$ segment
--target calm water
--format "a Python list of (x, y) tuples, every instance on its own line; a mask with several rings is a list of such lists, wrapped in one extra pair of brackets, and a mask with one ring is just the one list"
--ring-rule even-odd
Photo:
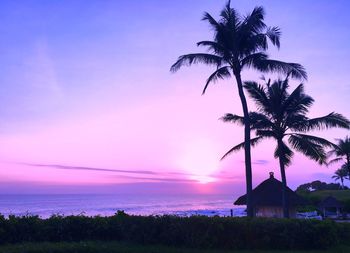
[(234, 216), (240, 216), (244, 215), (244, 207), (236, 207), (232, 204), (234, 198), (230, 195), (197, 195), (175, 196), (136, 196), (114, 195), (0, 195), (0, 213), (6, 216), (10, 214), (19, 215), (31, 214), (40, 216), (44, 218), (48, 217), (54, 214), (71, 215), (83, 214), (90, 216), (98, 215), (105, 216), (113, 215), (118, 210), (124, 210), (127, 214), (148, 215), (153, 215), (172, 214), (186, 216), (195, 214), (212, 216), (216, 215), (225, 216), (230, 216), (230, 209), (233, 209)]

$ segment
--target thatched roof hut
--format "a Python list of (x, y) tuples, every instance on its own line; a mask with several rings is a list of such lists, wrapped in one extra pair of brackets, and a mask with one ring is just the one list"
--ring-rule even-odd
[(322, 210), (324, 217), (331, 216), (339, 216), (341, 208), (343, 208), (344, 205), (335, 198), (331, 196), (328, 196), (322, 201), (318, 204), (320, 210)]
[[(282, 182), (274, 178), (274, 174), (270, 171), (270, 177), (264, 181), (255, 188), (252, 193), (252, 202), (255, 213), (256, 216), (265, 217), (283, 217), (282, 198)], [(287, 187), (287, 192), (289, 203), (289, 209), (290, 217), (296, 217), (296, 206), (299, 206), (307, 204), (306, 200)], [(246, 194), (237, 199), (234, 203), (236, 205), (246, 205)]]
[(328, 196), (328, 197), (324, 199), (324, 200), (319, 203), (319, 207), (322, 208), (333, 208), (331, 207), (338, 208), (342, 208), (344, 205), (335, 198), (331, 196)]

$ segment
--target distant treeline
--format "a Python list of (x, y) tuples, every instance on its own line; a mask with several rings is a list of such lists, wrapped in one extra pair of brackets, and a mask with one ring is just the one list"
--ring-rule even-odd
[[(350, 191), (348, 187), (344, 186), (344, 187), (337, 183), (326, 183), (318, 180), (312, 182), (303, 184), (299, 186), (296, 190), (296, 192), (305, 198), (309, 202), (310, 206), (305, 208), (306, 210), (317, 209), (319, 205), (326, 197), (331, 196), (335, 198), (339, 201), (344, 205), (341, 211), (345, 213), (350, 213)], [(303, 211), (303, 208), (299, 209)]]
[(19, 216), (0, 217), (0, 244), (49, 241), (48, 242), (99, 240), (106, 241), (119, 241), (140, 244), (152, 244), (203, 249), (213, 248), (218, 249), (323, 249), (342, 244), (350, 245), (350, 224), (340, 223), (329, 221), (249, 218), (214, 217), (196, 216), (188, 217), (166, 216), (130, 216), (118, 211), (116, 215), (110, 217), (62, 216), (53, 216), (47, 219), (42, 219), (37, 216)]
[(343, 187), (341, 184), (337, 183), (330, 183), (322, 182), (318, 180), (317, 180), (310, 183), (306, 183), (299, 186), (298, 187), (296, 190), (296, 192), (308, 192), (312, 191), (331, 190), (346, 190), (350, 189), (346, 186)]

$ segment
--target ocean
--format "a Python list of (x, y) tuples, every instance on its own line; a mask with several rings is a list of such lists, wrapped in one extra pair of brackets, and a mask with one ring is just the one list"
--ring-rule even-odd
[(113, 215), (119, 210), (124, 210), (127, 214), (140, 215), (162, 215), (169, 214), (183, 216), (199, 215), (214, 216), (230, 216), (232, 208), (234, 216), (245, 216), (245, 207), (238, 207), (233, 205), (234, 198), (230, 195), (206, 195), (156, 196), (140, 195), (142, 196), (128, 195), (87, 195), (75, 194), (77, 195), (67, 194), (62, 195), (54, 194), (49, 195), (0, 195), (0, 213), (6, 217), (9, 215), (15, 215), (19, 216), (26, 215), (38, 215), (43, 218), (47, 218), (55, 214), (64, 215), (109, 216)]

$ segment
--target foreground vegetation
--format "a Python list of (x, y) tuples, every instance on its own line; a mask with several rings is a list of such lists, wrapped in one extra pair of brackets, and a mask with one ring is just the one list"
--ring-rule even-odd
[(199, 249), (246, 250), (259, 249), (263, 250), (280, 249), (305, 249), (309, 250), (320, 249), (326, 249), (343, 245), (350, 245), (350, 224), (340, 224), (329, 221), (277, 219), (216, 217), (195, 216), (189, 217), (165, 216), (129, 216), (121, 212), (111, 217), (59, 216), (54, 216), (48, 219), (41, 219), (36, 216), (27, 216), (19, 217), (11, 216), (7, 219), (0, 217), (0, 244), (16, 244), (26, 242), (69, 242), (92, 241), (115, 241), (141, 245), (162, 245), (172, 247)]
[(88, 241), (86, 242), (72, 242), (50, 243), (46, 242), (40, 243), (25, 243), (21, 244), (0, 246), (0, 253), (76, 253), (165, 253), (163, 252), (172, 253), (243, 253), (266, 253), (270, 252), (277, 253), (322, 253), (345, 253), (350, 252), (350, 246), (341, 246), (323, 251), (287, 251), (251, 250), (247, 251), (217, 250), (207, 250), (179, 248), (163, 246), (127, 244), (128, 243), (95, 241)]

